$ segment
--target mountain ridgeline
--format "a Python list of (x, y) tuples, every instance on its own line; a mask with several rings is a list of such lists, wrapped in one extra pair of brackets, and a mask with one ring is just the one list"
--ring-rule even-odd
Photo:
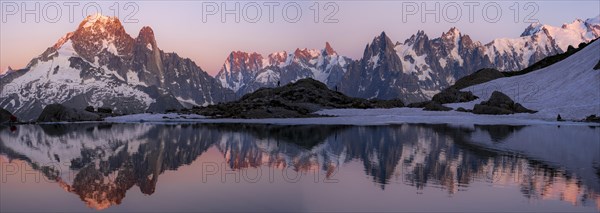
[(394, 42), (384, 31), (365, 46), (362, 58), (355, 60), (339, 55), (328, 41), (322, 50), (300, 49), (273, 53), (266, 56), (238, 51), (231, 52), (218, 74), (213, 78), (191, 60), (160, 50), (151, 27), (143, 27), (135, 38), (127, 34), (117, 18), (92, 15), (83, 20), (75, 31), (68, 33), (22, 69), (9, 71), (0, 76), (0, 107), (8, 110), (23, 120), (34, 120), (46, 105), (57, 103), (70, 107), (83, 109), (88, 106), (109, 108), (120, 114), (147, 112), (162, 112), (166, 110), (204, 106), (235, 100), (262, 87), (274, 87), (291, 83), (306, 78), (312, 78), (323, 83), (332, 90), (338, 91), (352, 97), (367, 99), (398, 99), (405, 103), (413, 103), (431, 99), (438, 92), (454, 84), (459, 79), (483, 68), (492, 68), (502, 71), (513, 71), (522, 70), (546, 57), (567, 52), (569, 47), (588, 42), (600, 36), (600, 16), (585, 20), (578, 20), (560, 27), (532, 23), (518, 38), (502, 38), (483, 44), (453, 28), (436, 38), (431, 38), (422, 30), (402, 42)]
[(298, 49), (294, 51), (273, 53), (265, 57), (257, 53), (250, 53), (235, 51), (230, 54), (216, 77), (223, 87), (235, 90), (239, 98), (264, 86), (274, 87), (278, 82), (282, 85), (308, 77), (321, 81), (332, 89), (337, 88), (341, 92), (350, 96), (368, 99), (400, 99), (406, 103), (428, 100), (443, 89), (452, 85), (459, 79), (483, 68), (492, 68), (506, 72), (522, 70), (549, 56), (567, 52), (570, 46), (576, 47), (581, 43), (587, 43), (600, 36), (600, 16), (583, 21), (579, 19), (559, 27), (535, 23), (528, 26), (519, 38), (498, 38), (486, 44), (472, 40), (470, 36), (462, 33), (456, 28), (452, 28), (437, 38), (431, 38), (423, 31), (419, 31), (403, 42), (394, 42), (383, 32), (366, 45), (362, 58), (354, 60), (338, 55), (328, 42), (322, 50)]

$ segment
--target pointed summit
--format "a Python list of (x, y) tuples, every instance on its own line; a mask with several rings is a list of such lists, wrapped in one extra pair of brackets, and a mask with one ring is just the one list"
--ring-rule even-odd
[[(404, 44), (408, 45), (412, 45), (416, 43), (429, 40), (428, 36), (427, 35), (423, 30), (420, 30), (416, 33), (418, 34), (413, 34), (410, 38), (404, 41)], [(398, 43), (397, 45), (399, 45)]]
[(148, 47), (150, 49), (157, 47), (155, 38), (154, 33), (151, 27), (147, 26), (144, 26), (140, 31), (136, 39), (136, 41), (140, 44), (146, 45), (146, 46), (150, 45), (153, 47), (152, 48)]
[(328, 56), (332, 55), (336, 55), (337, 53), (331, 46), (329, 42), (326, 42), (326, 43), (324, 51), (324, 55), (328, 55)]
[(67, 35), (73, 43), (73, 47), (79, 55), (88, 61), (94, 62), (96, 57), (100, 58), (100, 64), (108, 64), (108, 59), (103, 54), (102, 52), (107, 52), (115, 56), (130, 55), (132, 51), (133, 44), (135, 40), (126, 32), (120, 21), (117, 17), (110, 17), (99, 14), (88, 15), (80, 24), (78, 28), (74, 31), (72, 35)]
[(11, 66), (8, 66), (8, 68), (2, 72), (0, 69), (0, 75), (3, 75), (8, 74), (12, 72), (14, 72), (14, 71)]
[(592, 18), (590, 18), (586, 19), (585, 23), (589, 25), (600, 25), (600, 15), (597, 16)]
[(461, 33), (460, 32), (456, 27), (453, 27), (449, 29), (446, 33), (442, 33), (442, 38), (447, 38), (460, 36)]
[(123, 28), (120, 21), (117, 17), (113, 17), (105, 16), (99, 13), (95, 13), (97, 14), (88, 15), (80, 24), (78, 30), (82, 28), (97, 28), (97, 30), (103, 31), (112, 26), (114, 26), (118, 28)]
[(381, 34), (373, 39), (372, 43), (367, 45), (367, 49), (370, 49), (371, 53), (375, 53), (376, 54), (385, 52), (389, 50), (393, 51), (394, 44), (384, 31), (382, 31)]
[(533, 23), (531, 23), (523, 32), (520, 36), (520, 37), (533, 35), (534, 34), (540, 31), (543, 27), (543, 25), (541, 23), (537, 22)]
[(383, 38), (387, 37), (386, 33), (384, 32), (386, 31), (382, 31), (380, 35), (379, 34), (379, 38)]
[(391, 40), (386, 34), (387, 33), (383, 32), (378, 36), (373, 39), (372, 43), (367, 45), (363, 54), (362, 60), (364, 64), (372, 69), (382, 66), (384, 69), (388, 69), (394, 71), (401, 71), (402, 69), (400, 60), (394, 48), (395, 44)]
[(138, 35), (138, 37), (142, 36), (146, 37), (150, 37), (154, 38), (154, 33), (152, 28), (148, 26), (144, 26), (140, 31)]
[(380, 44), (385, 45), (386, 41), (389, 40), (390, 40), (386, 33), (384, 32), (386, 31), (383, 31), (379, 34), (381, 35), (376, 36), (373, 40), (371, 44), (372, 47), (375, 44)]

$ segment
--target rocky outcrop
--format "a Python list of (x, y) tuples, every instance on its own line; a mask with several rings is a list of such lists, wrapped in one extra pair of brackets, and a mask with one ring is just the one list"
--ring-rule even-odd
[(18, 122), (18, 121), (17, 117), (16, 117), (8, 111), (2, 108), (0, 108), (0, 123), (13, 123)]
[(459, 90), (475, 85), (483, 83), (500, 78), (505, 77), (503, 73), (495, 69), (488, 68), (484, 68), (477, 71), (471, 74), (461, 78), (454, 83), (455, 84), (450, 87)]
[(498, 91), (494, 91), (488, 101), (484, 101), (479, 104), (475, 105), (472, 112), (475, 114), (489, 114), (498, 115), (503, 114), (526, 113), (535, 113), (536, 111), (528, 109), (524, 107), (520, 104), (514, 102), (511, 98), (504, 94)]
[(478, 98), (477, 96), (473, 95), (473, 93), (469, 91), (466, 92), (457, 90), (457, 89), (451, 87), (451, 88), (446, 89), (439, 93), (433, 96), (432, 101), (435, 102), (442, 104), (450, 103), (454, 103), (467, 102), (472, 101)]
[(84, 110), (80, 110), (72, 108), (67, 107), (60, 104), (52, 104), (47, 106), (46, 106), (37, 120), (39, 122), (66, 122), (89, 121), (98, 121), (102, 118), (97, 114)]
[(311, 114), (318, 110), (328, 108), (382, 108), (401, 107), (405, 105), (399, 100), (391, 100), (383, 101), (362, 99), (349, 97), (339, 92), (330, 90), (326, 85), (316, 80), (308, 78), (281, 87), (273, 88), (262, 88), (252, 93), (245, 95), (238, 101), (227, 103), (195, 108), (188, 112), (219, 118), (280, 118), (303, 117), (313, 117), (318, 115)]

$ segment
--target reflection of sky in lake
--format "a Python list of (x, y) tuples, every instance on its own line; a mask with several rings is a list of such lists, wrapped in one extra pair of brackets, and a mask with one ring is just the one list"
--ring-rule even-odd
[[(18, 126), (14, 132), (7, 128), (0, 130), (3, 180), (0, 195), (3, 211), (20, 210), (82, 211), (91, 208), (112, 211), (165, 211), (169, 210), (232, 211), (517, 211), (597, 211), (599, 200), (600, 129), (581, 126), (496, 126), (452, 127), (445, 125), (407, 125), (372, 127), (334, 126), (200, 125), (113, 124), (109, 125), (83, 124), (79, 125)], [(35, 181), (36, 173), (41, 181)]]

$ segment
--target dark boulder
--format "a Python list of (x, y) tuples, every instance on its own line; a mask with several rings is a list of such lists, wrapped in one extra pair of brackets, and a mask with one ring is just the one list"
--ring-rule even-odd
[(423, 110), (428, 111), (448, 111), (452, 110), (452, 108), (444, 106), (438, 102), (432, 101), (425, 105), (425, 106)]
[(524, 107), (520, 104), (514, 102), (511, 98), (504, 94), (498, 91), (494, 91), (488, 101), (484, 101), (479, 104), (476, 104), (473, 109), (473, 113), (478, 114), (491, 114), (498, 115), (503, 114), (526, 113), (534, 113), (537, 111), (530, 110)]
[(37, 120), (39, 122), (66, 122), (89, 121), (97, 121), (102, 120), (100, 116), (94, 113), (89, 112), (84, 110), (80, 110), (72, 108), (67, 107), (60, 104), (53, 104), (46, 106)]
[(600, 70), (600, 59), (596, 65), (595, 65), (593, 69), (596, 70)]

